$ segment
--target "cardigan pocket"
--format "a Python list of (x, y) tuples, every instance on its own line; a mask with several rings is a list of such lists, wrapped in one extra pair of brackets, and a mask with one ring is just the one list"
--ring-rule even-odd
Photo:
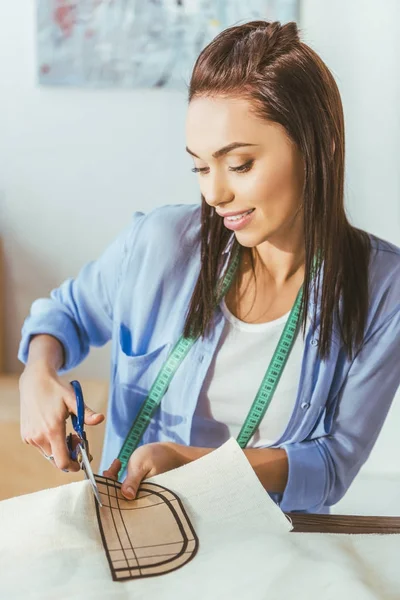
[(119, 346), (116, 369), (116, 373), (118, 382), (129, 387), (146, 386), (150, 388), (160, 370), (167, 358), (172, 344), (167, 343), (146, 354), (128, 356)]
[(134, 356), (128, 356), (119, 346), (118, 351), (114, 385), (117, 397), (116, 401), (113, 405), (114, 418), (126, 427), (131, 426), (147, 396), (160, 370), (164, 364), (169, 354), (172, 344), (167, 343), (148, 353)]

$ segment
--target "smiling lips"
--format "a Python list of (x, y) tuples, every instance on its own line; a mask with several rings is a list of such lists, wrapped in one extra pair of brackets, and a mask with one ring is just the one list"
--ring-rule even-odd
[(231, 212), (221, 213), (217, 211), (216, 210), (217, 214), (223, 218), (228, 218), (236, 216), (241, 216), (248, 213), (252, 212), (255, 209), (250, 209), (246, 211), (241, 211)]
[(251, 214), (252, 213), (254, 209), (250, 209), (250, 210), (243, 213), (235, 214), (237, 215), (226, 216), (225, 218), (230, 221), (234, 221), (239, 220), (247, 215)]
[(255, 209), (251, 209), (243, 212), (234, 212), (223, 214), (225, 215), (219, 215), (224, 218), (224, 226), (231, 230), (235, 231), (242, 228), (248, 224)]

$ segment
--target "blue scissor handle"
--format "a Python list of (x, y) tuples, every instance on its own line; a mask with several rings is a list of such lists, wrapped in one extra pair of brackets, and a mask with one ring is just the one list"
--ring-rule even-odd
[(76, 398), (77, 408), (77, 415), (72, 414), (71, 416), (73, 428), (82, 440), (86, 440), (86, 436), (84, 430), (84, 412), (85, 408), (83, 394), (81, 386), (78, 381), (75, 380), (70, 382), (74, 389)]

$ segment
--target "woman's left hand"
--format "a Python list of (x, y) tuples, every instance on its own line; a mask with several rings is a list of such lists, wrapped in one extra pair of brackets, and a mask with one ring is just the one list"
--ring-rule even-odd
[[(134, 451), (128, 463), (126, 478), (122, 484), (121, 489), (122, 494), (128, 499), (134, 499), (139, 488), (140, 484), (143, 480), (153, 476), (182, 466), (188, 462), (186, 458), (174, 448), (175, 444), (168, 442), (158, 442), (141, 446)], [(118, 475), (121, 465), (119, 460), (115, 459), (109, 469), (103, 472), (104, 476), (117, 480)]]

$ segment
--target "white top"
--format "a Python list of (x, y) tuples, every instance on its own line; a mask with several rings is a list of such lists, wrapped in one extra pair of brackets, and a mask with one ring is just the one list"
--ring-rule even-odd
[[(223, 299), (220, 305), (226, 320), (219, 344), (210, 366), (200, 394), (193, 422), (191, 445), (207, 447), (217, 447), (231, 437), (237, 437), (260, 386), (282, 333), (290, 312), (275, 320), (260, 324), (248, 324), (236, 318), (228, 309)], [(300, 375), (304, 344), (304, 338), (300, 329), (269, 407), (260, 426), (246, 447), (257, 447), (273, 445), (285, 430), (294, 407)]]

